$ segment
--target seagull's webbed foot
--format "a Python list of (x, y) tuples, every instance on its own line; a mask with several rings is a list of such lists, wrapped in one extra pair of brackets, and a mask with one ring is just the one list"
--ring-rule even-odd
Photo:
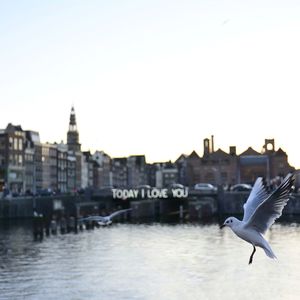
[(250, 257), (249, 261), (249, 265), (252, 264), (254, 253), (256, 252), (256, 248), (253, 244), (253, 251)]

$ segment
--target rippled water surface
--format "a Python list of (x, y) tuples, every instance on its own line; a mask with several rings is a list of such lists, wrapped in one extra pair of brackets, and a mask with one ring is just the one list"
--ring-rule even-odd
[(275, 261), (268, 258), (261, 249), (256, 252), (253, 265), (248, 266), (248, 260), (252, 250), (250, 245), (235, 237), (229, 228), (221, 231), (217, 225), (163, 225), (159, 224), (145, 225), (114, 224), (110, 227), (81, 232), (74, 234), (52, 236), (40, 242), (34, 242), (30, 226), (1, 226), (0, 233), (0, 299), (155, 299), (300, 299), (300, 227), (294, 224), (284, 225), (275, 225), (266, 236), (279, 260)]

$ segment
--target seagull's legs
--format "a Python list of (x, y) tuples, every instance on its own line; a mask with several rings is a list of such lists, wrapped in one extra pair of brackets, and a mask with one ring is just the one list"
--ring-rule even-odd
[(250, 257), (249, 261), (249, 265), (252, 263), (254, 254), (256, 252), (256, 248), (253, 244), (253, 251)]

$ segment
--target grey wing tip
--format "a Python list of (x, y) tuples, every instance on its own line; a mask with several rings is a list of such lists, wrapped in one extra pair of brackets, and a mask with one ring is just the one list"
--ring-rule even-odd
[(285, 177), (284, 181), (285, 181), (292, 184), (293, 185), (295, 181), (295, 174), (293, 173), (287, 173), (289, 174)]
[(268, 186), (267, 181), (265, 177), (262, 178), (262, 184), (263, 188), (267, 193), (268, 191)]
[(288, 174), (281, 183), (279, 187), (278, 186), (278, 190), (284, 191), (288, 191), (288, 193), (290, 193), (292, 192), (294, 188), (295, 176), (293, 173), (288, 173)]

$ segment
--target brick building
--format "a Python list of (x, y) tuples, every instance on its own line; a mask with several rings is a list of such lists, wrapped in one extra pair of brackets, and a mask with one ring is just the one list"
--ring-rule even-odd
[(200, 182), (204, 182), (229, 186), (238, 183), (248, 183), (253, 184), (256, 178), (260, 176), (264, 177), (268, 182), (277, 176), (281, 177), (295, 170), (288, 162), (288, 155), (280, 148), (275, 151), (275, 143), (274, 139), (266, 139), (261, 154), (250, 147), (245, 151), (238, 155), (235, 146), (231, 146), (228, 153), (220, 149), (214, 151), (214, 140), (212, 135), (211, 139), (204, 139), (203, 143), (204, 149), (202, 158), (194, 151), (188, 156), (182, 155), (177, 159), (176, 163), (179, 170), (179, 182), (183, 184), (191, 187)]

